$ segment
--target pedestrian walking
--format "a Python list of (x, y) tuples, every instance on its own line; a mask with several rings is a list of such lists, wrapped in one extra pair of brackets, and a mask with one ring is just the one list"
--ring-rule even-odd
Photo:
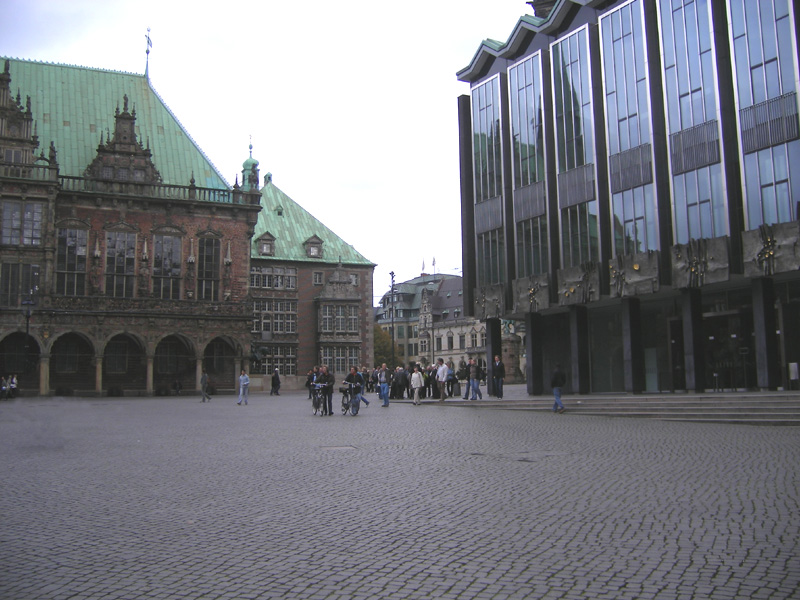
[(439, 392), (439, 399), (441, 403), (445, 400), (447, 393), (446, 387), (449, 369), (442, 358), (437, 359), (438, 366), (436, 376), (436, 380)]
[(561, 400), (562, 387), (566, 384), (566, 376), (562, 370), (560, 364), (556, 364), (556, 367), (551, 379), (551, 388), (552, 386), (555, 401), (553, 408), (553, 412), (562, 413), (566, 411)]
[(472, 395), (471, 400), (482, 399), (482, 394), (480, 390), (480, 381), (483, 375), (481, 368), (475, 360), (471, 358), (471, 363), (469, 367), (469, 371), (471, 394)]
[(462, 399), (464, 400), (468, 400), (472, 389), (472, 378), (474, 359), (470, 358), (467, 365), (465, 369), (466, 375), (466, 383), (464, 395)]
[(422, 373), (420, 372), (419, 365), (414, 365), (414, 371), (411, 377), (411, 385), (413, 392), (413, 405), (421, 405), (420, 395), (420, 391), (424, 386), (424, 379)]
[(310, 401), (313, 397), (313, 384), (316, 376), (315, 373), (315, 369), (313, 370), (308, 370), (307, 377), (305, 385), (308, 390), (308, 398)]
[(281, 384), (278, 368), (275, 368), (271, 379), (271, 389), (270, 396), (274, 395), (279, 396), (279, 391)]
[(239, 399), (236, 405), (241, 405), (243, 402), (246, 406), (248, 404), (249, 390), (250, 379), (248, 375), (243, 368), (239, 377)]
[(380, 389), (380, 397), (382, 401), (381, 407), (389, 407), (389, 386), (392, 378), (391, 373), (387, 368), (386, 362), (385, 364), (384, 362), (378, 372), (378, 378)]
[(363, 401), (368, 408), (369, 402), (364, 396), (362, 392), (365, 388), (364, 379), (362, 375), (355, 366), (351, 366), (349, 374), (344, 378), (344, 383), (352, 386), (352, 394), (351, 401), (358, 402)]
[(211, 401), (211, 397), (208, 393), (208, 375), (205, 369), (203, 369), (200, 382), (201, 391), (202, 397), (201, 402), (205, 402), (206, 400)]
[(498, 354), (494, 358), (494, 362), (492, 366), (492, 374), (494, 393), (498, 399), (503, 399), (503, 389), (505, 374), (505, 367)]

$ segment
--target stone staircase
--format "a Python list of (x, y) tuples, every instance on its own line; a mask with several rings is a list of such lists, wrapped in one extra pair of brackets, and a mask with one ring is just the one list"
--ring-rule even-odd
[[(588, 416), (649, 418), (672, 421), (705, 422), (758, 425), (800, 426), (800, 392), (710, 392), (702, 394), (606, 395), (566, 395), (561, 398), (569, 414)], [(529, 410), (547, 412), (552, 410), (553, 396), (530, 397), (521, 389), (507, 392), (502, 401), (484, 396), (484, 400), (466, 401), (451, 398), (444, 404), (479, 408), (488, 407), (512, 410)]]

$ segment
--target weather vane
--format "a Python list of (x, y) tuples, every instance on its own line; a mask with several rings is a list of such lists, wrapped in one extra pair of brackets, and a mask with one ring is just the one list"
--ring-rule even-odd
[(149, 58), (150, 50), (152, 46), (152, 42), (150, 36), (150, 32), (151, 30), (148, 26), (146, 37), (146, 66), (145, 75), (149, 77)]

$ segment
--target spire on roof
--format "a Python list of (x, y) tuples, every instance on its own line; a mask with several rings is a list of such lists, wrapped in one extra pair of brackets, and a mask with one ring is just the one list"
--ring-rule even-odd
[(150, 50), (152, 46), (152, 42), (150, 36), (150, 29), (148, 26), (146, 37), (146, 63), (145, 76), (149, 81), (149, 58)]

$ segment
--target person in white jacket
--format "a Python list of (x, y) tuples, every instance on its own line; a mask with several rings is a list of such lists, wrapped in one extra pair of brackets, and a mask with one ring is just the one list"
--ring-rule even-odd
[(421, 405), (420, 395), (420, 391), (424, 386), (424, 379), (422, 374), (419, 369), (419, 365), (414, 365), (414, 371), (411, 377), (411, 385), (413, 392), (413, 405)]
[(442, 358), (437, 359), (438, 365), (436, 378), (439, 391), (439, 401), (444, 402), (447, 395), (446, 385), (449, 369)]

